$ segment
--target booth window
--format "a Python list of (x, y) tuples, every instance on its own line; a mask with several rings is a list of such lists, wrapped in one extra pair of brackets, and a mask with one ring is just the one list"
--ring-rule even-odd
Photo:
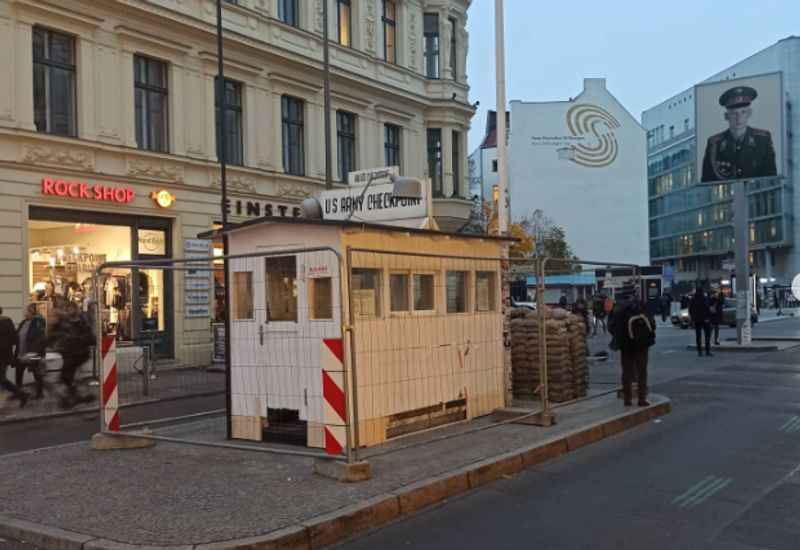
[(435, 296), (434, 275), (430, 274), (414, 274), (413, 278), (414, 302), (414, 311), (431, 311), (435, 309)]
[(390, 307), (392, 312), (404, 312), (410, 310), (409, 297), (409, 274), (390, 274), (389, 282), (390, 284)]
[(486, 272), (480, 271), (476, 273), (476, 308), (478, 312), (496, 311), (496, 276), (495, 272)]
[(251, 320), (254, 318), (253, 283), (253, 277), (252, 272), (233, 272), (233, 296), (232, 304), (233, 308), (232, 315), (232, 319), (237, 320)]
[(381, 316), (381, 271), (377, 269), (353, 269), (351, 277), (351, 286), (353, 297), (353, 305), (355, 314), (360, 317), (365, 318), (376, 318)]
[(467, 310), (467, 272), (461, 271), (448, 271), (446, 283), (447, 301), (447, 313), (465, 313)]
[(75, 42), (74, 37), (39, 27), (33, 27), (33, 67), (34, 123), (38, 132), (74, 137), (77, 135), (76, 114), (76, 83)]
[(312, 319), (317, 320), (329, 320), (333, 318), (332, 278), (328, 277), (310, 279), (309, 285)]
[(282, 257), (270, 257), (265, 260), (266, 264), (267, 316), (268, 321), (284, 321), (297, 322), (297, 292), (296, 269), (296, 256), (284, 256)]

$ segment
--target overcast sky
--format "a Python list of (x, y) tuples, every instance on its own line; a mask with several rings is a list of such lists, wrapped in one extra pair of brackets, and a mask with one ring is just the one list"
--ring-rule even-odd
[[(583, 77), (604, 77), (611, 92), (639, 120), (642, 111), (789, 35), (800, 35), (800, 0), (593, 0), (505, 0), (506, 40), (507, 99), (534, 101), (565, 100), (581, 92)], [(472, 102), (480, 101), (479, 110), (472, 122), (469, 147), (470, 152), (478, 145), (484, 134), (486, 108), (495, 109), (494, 0), (473, 0), (469, 13), (468, 29), (470, 34), (468, 70)]]

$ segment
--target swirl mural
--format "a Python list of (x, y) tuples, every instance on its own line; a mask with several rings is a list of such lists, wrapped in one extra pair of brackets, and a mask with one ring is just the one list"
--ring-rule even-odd
[(580, 143), (573, 144), (566, 148), (559, 151), (561, 157), (580, 165), (592, 168), (600, 168), (610, 166), (617, 159), (619, 146), (614, 131), (622, 126), (614, 116), (604, 109), (594, 105), (586, 104), (581, 104), (570, 108), (566, 116), (568, 129), (574, 138), (583, 138)]

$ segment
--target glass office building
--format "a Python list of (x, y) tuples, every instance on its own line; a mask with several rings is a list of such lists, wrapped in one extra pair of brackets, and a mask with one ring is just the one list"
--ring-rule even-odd
[[(734, 246), (732, 186), (728, 184), (696, 185), (699, 179), (696, 169), (695, 99), (693, 87), (642, 113), (642, 122), (647, 131), (650, 255), (652, 264), (666, 266), (675, 290), (687, 293), (698, 281), (718, 283), (730, 280)], [(793, 184), (800, 176), (796, 162), (798, 145), (792, 135), (798, 135), (798, 121), (792, 110), (793, 100), (800, 99), (800, 37), (789, 37), (704, 81), (715, 82), (781, 71), (786, 102), (784, 113), (786, 168), (784, 177), (755, 181), (748, 186), (750, 259), (753, 272), (766, 284), (788, 284), (800, 270), (800, 259), (795, 250), (796, 235), (793, 220), (797, 199)]]

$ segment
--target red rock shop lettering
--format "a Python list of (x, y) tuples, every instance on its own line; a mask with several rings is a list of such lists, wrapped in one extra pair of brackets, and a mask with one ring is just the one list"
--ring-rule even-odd
[(112, 187), (99, 184), (91, 185), (83, 182), (65, 181), (67, 180), (48, 178), (46, 177), (42, 179), (42, 194), (49, 195), (106, 202), (111, 202), (124, 204), (131, 203), (136, 193), (131, 188), (117, 187)]

